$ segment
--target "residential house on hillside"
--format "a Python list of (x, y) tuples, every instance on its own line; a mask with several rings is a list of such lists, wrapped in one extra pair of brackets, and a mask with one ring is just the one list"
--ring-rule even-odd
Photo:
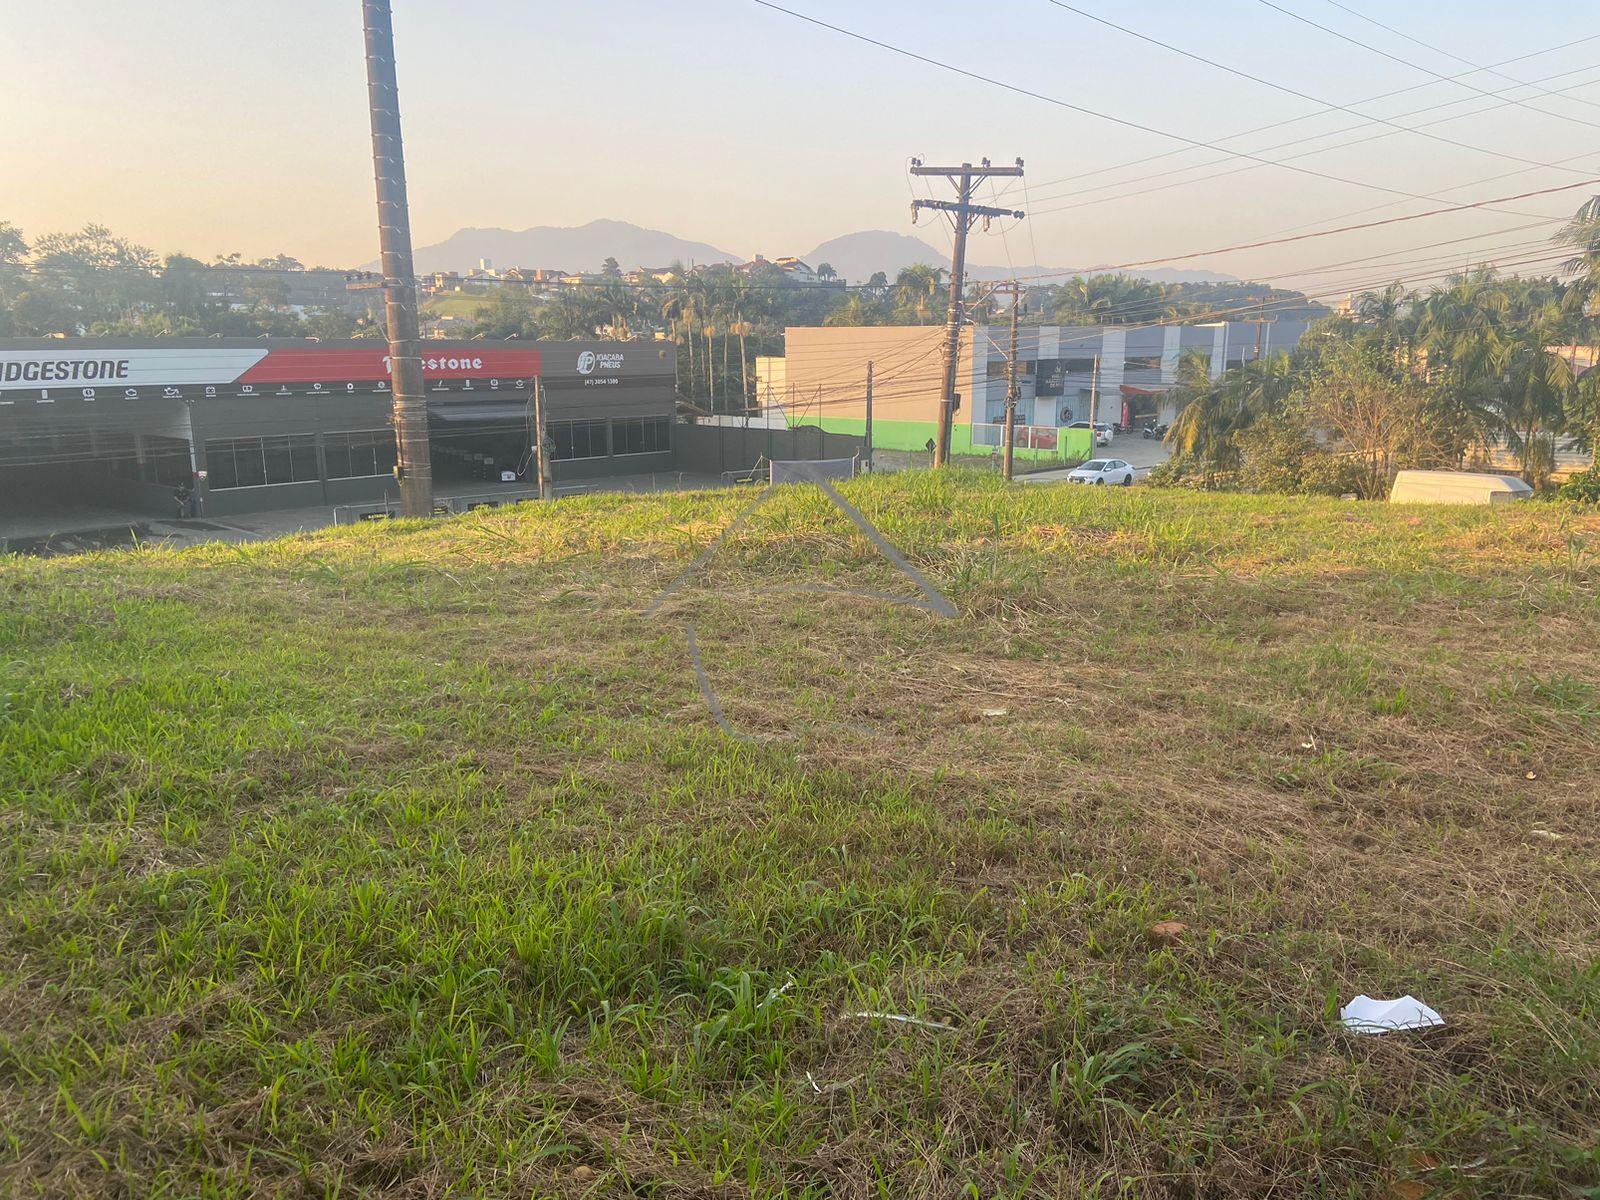
[(786, 256), (773, 260), (768, 260), (758, 254), (752, 261), (734, 267), (737, 272), (747, 275), (755, 275), (766, 269), (772, 268), (781, 272), (786, 282), (797, 286), (816, 287), (831, 287), (843, 289), (845, 281), (840, 279), (824, 278), (806, 262), (795, 256)]
[(677, 271), (672, 267), (650, 267), (640, 266), (624, 274), (623, 279), (631, 285), (638, 286), (651, 283), (665, 284), (670, 282), (676, 277)]
[(457, 271), (438, 271), (423, 276), (418, 280), (423, 292), (432, 295), (459, 293), (462, 289), (462, 278)]
[(505, 272), (503, 278), (507, 283), (519, 286), (532, 293), (539, 294), (546, 293), (564, 286), (562, 281), (568, 273), (560, 269), (542, 268), (515, 267)]

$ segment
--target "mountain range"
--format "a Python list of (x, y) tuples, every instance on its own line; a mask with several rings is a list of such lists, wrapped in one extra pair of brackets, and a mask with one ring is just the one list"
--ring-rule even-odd
[(664, 266), (676, 261), (697, 264), (745, 261), (742, 257), (703, 243), (686, 240), (664, 232), (614, 220), (596, 220), (577, 227), (540, 226), (518, 231), (499, 228), (463, 228), (441, 242), (414, 250), (415, 268), (420, 275), (442, 270), (464, 272), (486, 259), (501, 271), (514, 267), (552, 268), (575, 272), (597, 272), (607, 257), (615, 257), (625, 270), (638, 266)]
[[(578, 272), (598, 272), (607, 256), (615, 258), (625, 270), (638, 266), (662, 267), (675, 262), (698, 265), (745, 261), (745, 256), (622, 221), (598, 220), (576, 227), (539, 226), (519, 231), (497, 228), (464, 228), (441, 242), (418, 248), (414, 254), (417, 273), (469, 270), (485, 259), (501, 271), (515, 266), (556, 268)], [(840, 277), (859, 284), (881, 270), (891, 281), (903, 268), (918, 264), (948, 266), (949, 251), (907, 234), (871, 229), (834, 238), (799, 256), (813, 268), (828, 262)], [(1034, 273), (1059, 279), (1092, 272), (1096, 269), (1024, 265), (1003, 266), (969, 263), (969, 276), (982, 281)], [(1157, 269), (1139, 272), (1140, 277), (1159, 282), (1238, 281), (1235, 276), (1213, 271)]]

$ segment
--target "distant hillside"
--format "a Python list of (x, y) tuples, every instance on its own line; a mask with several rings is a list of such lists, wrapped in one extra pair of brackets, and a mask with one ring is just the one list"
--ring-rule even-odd
[[(1069, 268), (1046, 266), (1034, 267), (1019, 261), (1016, 266), (988, 266), (968, 264), (968, 278), (988, 281), (1041, 273), (1048, 277), (1039, 279), (1040, 284), (1060, 283), (1075, 275), (1090, 276), (1107, 272), (1103, 267), (1073, 267)], [(1231, 283), (1243, 282), (1239, 277), (1223, 272), (1204, 270), (1185, 270), (1161, 268), (1111, 272), (1127, 275), (1157, 283), (1187, 283), (1208, 282)]]
[(851, 283), (865, 283), (876, 271), (883, 271), (891, 281), (902, 269), (916, 264), (949, 265), (949, 249), (939, 249), (914, 236), (883, 230), (872, 230), (847, 234), (823, 243), (801, 258), (814, 269), (826, 261), (843, 277)]
[[(949, 267), (949, 251), (917, 237), (885, 230), (873, 230), (847, 234), (823, 243), (802, 258), (814, 268), (826, 261), (850, 283), (863, 283), (878, 271), (883, 271), (891, 280), (905, 267), (918, 264)], [(1036, 267), (1018, 262), (1016, 267), (969, 263), (969, 277), (979, 280), (1007, 279), (1015, 274), (1046, 273), (1051, 277), (1040, 282), (1057, 281), (1075, 274), (1093, 274), (1097, 268)], [(1156, 282), (1238, 282), (1237, 277), (1223, 272), (1200, 270), (1155, 269), (1129, 273)]]
[(517, 266), (555, 268), (571, 271), (598, 271), (607, 257), (615, 257), (625, 270), (638, 266), (664, 266), (680, 260), (686, 263), (740, 262), (743, 258), (704, 243), (685, 240), (664, 232), (614, 220), (596, 220), (577, 227), (540, 226), (518, 231), (496, 228), (461, 229), (440, 243), (418, 248), (414, 253), (417, 272), (466, 271), (485, 258), (502, 270)]
[[(485, 258), (502, 271), (516, 266), (554, 268), (588, 272), (598, 271), (607, 257), (614, 257), (625, 270), (640, 266), (664, 266), (676, 261), (697, 264), (744, 261), (744, 256), (623, 221), (597, 220), (578, 227), (539, 226), (520, 231), (497, 228), (465, 228), (438, 243), (415, 250), (417, 272), (466, 271)], [(919, 263), (948, 268), (949, 249), (917, 237), (888, 230), (865, 230), (826, 241), (801, 257), (814, 268), (825, 262), (850, 283), (862, 283), (881, 270), (892, 280), (902, 269)], [(1036, 272), (1048, 276), (1040, 282), (1052, 282), (1078, 274), (1092, 274), (1097, 268), (1037, 267), (1019, 262), (1016, 267), (969, 263), (969, 275), (976, 280), (992, 280)], [(1237, 277), (1215, 271), (1155, 269), (1136, 273), (1155, 282), (1238, 282)]]

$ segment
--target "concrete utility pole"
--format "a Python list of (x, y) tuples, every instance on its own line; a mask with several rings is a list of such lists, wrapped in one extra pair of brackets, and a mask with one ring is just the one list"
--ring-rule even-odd
[(871, 474), (873, 467), (873, 384), (874, 364), (870, 359), (867, 365), (865, 400), (865, 427), (864, 431), (865, 449), (865, 472)]
[(1019, 332), (1020, 306), (1023, 290), (1020, 281), (1014, 280), (995, 289), (996, 295), (1009, 291), (1012, 300), (1006, 405), (1005, 412), (1003, 468), (1003, 477), (1009, 482), (1013, 477), (1016, 417), (1017, 406), (1020, 399), (1019, 363)]
[(913, 216), (923, 208), (946, 213), (954, 230), (949, 306), (947, 316), (943, 393), (941, 399), (933, 463), (936, 468), (945, 465), (949, 457), (954, 415), (957, 409), (956, 379), (962, 318), (967, 236), (975, 221), (982, 220), (986, 227), (993, 217), (1024, 218), (1023, 212), (976, 205), (971, 202), (974, 181), (998, 177), (1022, 177), (1024, 163), (1019, 157), (1011, 167), (994, 167), (986, 157), (977, 167), (965, 162), (959, 166), (925, 166), (920, 159), (912, 159), (911, 174), (915, 176), (945, 176), (956, 190), (958, 198), (955, 202), (917, 199), (913, 201)]
[(1095, 426), (1098, 412), (1099, 386), (1101, 359), (1100, 353), (1096, 353), (1093, 362), (1091, 381), (1091, 392), (1089, 406), (1089, 416), (1091, 440), (1091, 458), (1098, 444)]
[(432, 515), (433, 493), (426, 401), (421, 366), (416, 292), (394, 54), (392, 15), (389, 0), (362, 0), (371, 128), (393, 402), (392, 417), (397, 443), (396, 475), (403, 517), (426, 517)]

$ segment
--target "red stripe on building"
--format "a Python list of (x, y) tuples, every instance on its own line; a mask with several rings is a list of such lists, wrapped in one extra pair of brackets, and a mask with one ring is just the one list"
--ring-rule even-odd
[[(387, 348), (380, 344), (369, 350), (299, 348), (273, 351), (238, 378), (238, 382), (253, 384), (376, 382), (391, 378)], [(480, 350), (433, 350), (425, 347), (422, 355), (424, 380), (507, 379), (529, 379), (539, 374), (541, 366), (539, 351), (484, 348)]]

